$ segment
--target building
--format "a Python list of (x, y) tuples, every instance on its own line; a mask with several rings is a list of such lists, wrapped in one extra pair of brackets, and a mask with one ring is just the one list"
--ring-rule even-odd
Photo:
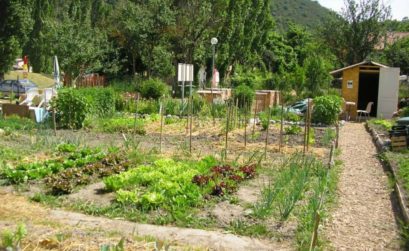
[(391, 118), (393, 114), (397, 109), (398, 103), (398, 99), (400, 72), (400, 68), (394, 68), (370, 61), (365, 61), (360, 63), (352, 65), (330, 72), (331, 75), (341, 80), (341, 90), (342, 96), (349, 105), (346, 108), (352, 119), (356, 119), (357, 115), (357, 110), (365, 110), (369, 102), (373, 102), (374, 104), (371, 110), (371, 116), (381, 118)]

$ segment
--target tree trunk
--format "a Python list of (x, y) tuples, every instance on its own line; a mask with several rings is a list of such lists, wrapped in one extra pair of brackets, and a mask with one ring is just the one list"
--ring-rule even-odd
[(4, 72), (0, 72), (0, 81), (3, 81), (5, 77), (5, 73)]

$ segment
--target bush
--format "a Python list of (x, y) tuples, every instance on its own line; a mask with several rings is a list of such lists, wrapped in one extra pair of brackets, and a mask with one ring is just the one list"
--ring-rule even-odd
[(255, 96), (255, 91), (247, 85), (241, 84), (241, 85), (237, 87), (234, 91), (234, 100), (238, 100), (239, 107), (242, 108), (246, 106), (244, 105), (251, 106), (253, 100)]
[(116, 99), (119, 98), (118, 96), (112, 88), (102, 88), (98, 87), (98, 88), (93, 87), (91, 88), (85, 88), (75, 89), (74, 91), (78, 93), (82, 96), (86, 98), (89, 105), (89, 112), (96, 115), (100, 117), (112, 116), (116, 109)]
[(302, 132), (302, 128), (297, 125), (292, 125), (290, 126), (285, 128), (285, 134), (290, 135), (297, 135), (301, 133)]
[(403, 108), (400, 116), (403, 117), (409, 117), (409, 107), (404, 107), (406, 108)]
[(141, 83), (138, 88), (140, 93), (141, 93), (142, 97), (149, 99), (158, 99), (163, 96), (168, 94), (168, 87), (165, 83), (158, 79), (150, 79), (142, 82)]
[(139, 100), (137, 104), (137, 112), (140, 114), (157, 114), (159, 111), (160, 106), (158, 101), (154, 100)]
[(52, 106), (56, 109), (57, 113), (57, 119), (59, 127), (65, 128), (78, 129), (83, 128), (83, 123), (89, 110), (90, 105), (86, 98), (74, 89), (70, 88), (68, 89), (64, 89), (60, 91), (56, 99), (52, 100)]
[(312, 113), (312, 121), (315, 123), (322, 123), (327, 125), (331, 125), (335, 123), (337, 120), (338, 116), (341, 111), (342, 100), (340, 97), (333, 95), (329, 95), (325, 96), (320, 96), (315, 98), (314, 101), (314, 107)]

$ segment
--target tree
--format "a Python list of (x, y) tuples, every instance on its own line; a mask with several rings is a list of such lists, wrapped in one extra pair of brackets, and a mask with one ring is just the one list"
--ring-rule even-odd
[(326, 61), (321, 56), (317, 55), (310, 55), (305, 62), (305, 88), (308, 94), (313, 97), (317, 96), (322, 95), (325, 90), (328, 89), (331, 77), (329, 73), (330, 70)]
[(409, 38), (404, 38), (400, 40), (399, 40), (393, 44), (387, 47), (385, 51), (385, 56), (389, 64), (394, 67), (400, 67), (402, 75), (403, 74), (409, 74)]
[(339, 61), (344, 64), (352, 64), (360, 62), (366, 59), (374, 51), (375, 47), (381, 40), (385, 30), (384, 21), (390, 17), (390, 7), (386, 6), (379, 0), (359, 0), (359, 2), (352, 0), (345, 0), (345, 8), (340, 16), (334, 14), (325, 24), (322, 30), (322, 36), (324, 40), (332, 50), (334, 54), (338, 57)]
[(0, 3), (0, 71), (0, 80), (4, 79), (4, 74), (9, 71), (13, 63), (17, 57), (21, 56), (22, 47), (25, 45), (28, 40), (31, 29), (32, 29), (33, 23), (31, 16), (31, 1), (27, 0), (8, 0), (10, 1), (1, 0)]

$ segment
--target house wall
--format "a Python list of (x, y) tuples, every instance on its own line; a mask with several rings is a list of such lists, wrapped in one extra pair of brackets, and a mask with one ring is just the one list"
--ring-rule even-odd
[[(347, 102), (355, 102), (355, 104), (359, 104), (358, 103), (359, 78), (360, 68), (359, 66), (353, 68), (347, 69), (343, 71), (342, 92), (342, 96), (345, 100)], [(351, 119), (355, 119), (357, 115), (357, 108), (358, 107), (354, 106), (353, 107), (349, 107), (349, 111), (351, 118)], [(352, 79), (353, 83), (352, 88), (347, 88), (348, 81), (351, 81)]]

